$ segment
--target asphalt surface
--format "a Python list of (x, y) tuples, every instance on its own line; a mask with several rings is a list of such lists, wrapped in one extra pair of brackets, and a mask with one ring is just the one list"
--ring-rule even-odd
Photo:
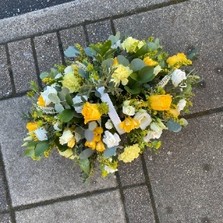
[(48, 7), (54, 6), (60, 4), (74, 1), (72, 0), (0, 0), (0, 19), (6, 18), (22, 14), (29, 12), (34, 11)]

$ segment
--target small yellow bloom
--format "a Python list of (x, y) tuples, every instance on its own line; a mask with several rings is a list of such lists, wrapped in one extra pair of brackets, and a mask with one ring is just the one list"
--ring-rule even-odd
[(96, 146), (96, 150), (99, 152), (103, 152), (105, 149), (104, 143), (101, 141), (97, 143)]
[(126, 50), (126, 52), (130, 53), (134, 53), (139, 49), (145, 44), (143, 41), (140, 41), (131, 37), (127, 37), (129, 38), (126, 38), (122, 44), (121, 44), (124, 50)]
[(29, 132), (36, 131), (34, 130), (38, 129), (38, 124), (35, 122), (28, 122), (26, 126), (26, 127)]
[(144, 61), (144, 62), (147, 66), (151, 66), (152, 67), (158, 65), (158, 62), (155, 61), (148, 56), (146, 57), (145, 57), (143, 61)]
[(95, 150), (96, 146), (96, 142), (94, 141), (86, 141), (85, 144), (85, 146), (91, 148), (93, 150)]
[(93, 104), (88, 102), (86, 102), (83, 107), (82, 112), (83, 117), (84, 115), (84, 123), (86, 124), (90, 121), (96, 121), (100, 119), (101, 117), (101, 113), (99, 111), (98, 106), (97, 104)]
[(38, 98), (37, 104), (42, 107), (43, 107), (47, 106), (45, 104), (45, 102), (43, 98), (41, 94)]
[(116, 56), (113, 61), (113, 65), (114, 67), (118, 65), (118, 63), (119, 65), (118, 60)]
[(177, 118), (179, 116), (180, 112), (176, 109), (171, 109), (168, 111), (173, 117)]
[(191, 65), (192, 63), (192, 61), (188, 59), (184, 53), (179, 53), (176, 55), (174, 55), (168, 58), (167, 61), (166, 61), (169, 66), (175, 68), (180, 68), (182, 66)]
[(115, 70), (112, 75), (112, 79), (111, 79), (115, 84), (115, 86), (118, 86), (120, 83), (121, 81), (122, 85), (126, 85), (128, 82), (128, 78), (133, 71), (128, 67), (124, 66), (120, 64), (118, 65), (117, 65)]
[(125, 148), (123, 153), (118, 156), (119, 160), (123, 161), (125, 163), (131, 162), (135, 159), (138, 158), (138, 157), (140, 153), (140, 148), (138, 144), (134, 144), (134, 145), (126, 147)]
[(170, 108), (172, 100), (172, 96), (169, 94), (165, 94), (167, 95), (153, 95), (149, 97), (149, 99), (150, 105), (153, 110), (160, 111), (166, 111), (170, 110)]
[(140, 124), (138, 120), (135, 119), (130, 117), (126, 117), (125, 120), (120, 123), (119, 127), (124, 130), (124, 131), (128, 133), (134, 129), (139, 128)]
[(72, 137), (67, 144), (67, 145), (69, 148), (73, 148), (76, 142), (75, 139), (75, 137)]

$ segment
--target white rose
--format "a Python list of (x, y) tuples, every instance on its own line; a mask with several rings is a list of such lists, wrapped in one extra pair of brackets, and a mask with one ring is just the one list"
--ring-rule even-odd
[(185, 99), (181, 99), (178, 103), (177, 105), (177, 109), (179, 112), (183, 110), (185, 108), (186, 104), (187, 103)]
[(171, 76), (171, 79), (174, 86), (176, 87), (184, 80), (186, 80), (186, 73), (183, 71), (179, 69), (178, 69), (174, 70), (174, 71)]
[(59, 141), (61, 145), (67, 144), (74, 136), (70, 130), (68, 129), (69, 130), (64, 130), (62, 135), (63, 136), (59, 137)]
[(118, 146), (120, 141), (121, 141), (121, 140), (118, 134), (116, 133), (113, 134), (108, 131), (105, 131), (103, 138), (103, 141), (107, 146), (109, 148), (116, 146)]
[(111, 129), (113, 128), (113, 125), (111, 120), (110, 119), (105, 123), (105, 127), (110, 130)]
[(37, 129), (34, 131), (34, 132), (39, 141), (44, 141), (48, 139), (47, 135), (47, 131), (42, 127)]
[(57, 94), (57, 92), (55, 88), (51, 86), (47, 86), (45, 90), (41, 93), (41, 95), (43, 98), (46, 106), (50, 104), (51, 102), (52, 101), (48, 98), (49, 96), (49, 94)]
[(140, 110), (135, 114), (134, 119), (138, 120), (140, 124), (140, 128), (143, 130), (145, 130), (147, 126), (149, 126), (152, 120), (151, 116), (145, 111), (147, 110), (142, 109)]
[(132, 106), (123, 106), (123, 110), (122, 108), (123, 113), (127, 115), (132, 116), (135, 114), (135, 108)]

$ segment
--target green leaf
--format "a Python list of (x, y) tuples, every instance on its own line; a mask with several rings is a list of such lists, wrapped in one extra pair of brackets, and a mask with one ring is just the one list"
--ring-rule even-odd
[(79, 161), (79, 165), (82, 171), (87, 175), (89, 175), (90, 171), (90, 161), (87, 159), (80, 159)]
[(148, 47), (146, 44), (140, 48), (136, 53), (135, 56), (138, 57), (146, 54), (147, 52), (148, 54)]
[(78, 56), (80, 53), (78, 49), (73, 46), (69, 46), (64, 52), (64, 55), (69, 58), (72, 58)]
[(58, 115), (60, 116), (58, 116), (61, 122), (67, 123), (67, 122), (71, 121), (74, 116), (75, 115), (73, 110), (69, 109), (65, 109), (61, 114)]
[(181, 131), (182, 127), (182, 126), (173, 120), (169, 120), (166, 124), (168, 128), (168, 130), (169, 130), (173, 132), (177, 132)]
[(111, 47), (112, 42), (109, 40), (105, 42), (102, 46), (100, 52), (101, 56), (104, 56), (105, 54)]
[(120, 56), (117, 56), (118, 63), (123, 65), (124, 66), (128, 66), (129, 64), (128, 58), (127, 60), (123, 55), (118, 55)]
[(138, 86), (134, 88), (131, 88), (127, 86), (124, 87), (127, 92), (134, 95), (139, 94), (141, 92), (141, 88)]
[(55, 104), (61, 103), (60, 102), (60, 98), (56, 95), (58, 94), (50, 93), (48, 96), (48, 97), (50, 100), (51, 101)]
[(73, 106), (73, 102), (72, 98), (70, 94), (67, 94), (65, 97), (66, 101), (69, 106)]
[(86, 47), (84, 50), (86, 55), (90, 57), (94, 57), (96, 55), (96, 51), (89, 47)]
[(80, 68), (78, 70), (78, 74), (82, 77), (86, 79), (90, 78), (89, 77), (88, 71), (87, 73), (84, 69)]
[(192, 49), (188, 51), (187, 56), (188, 59), (193, 60), (197, 59), (198, 55), (198, 53), (196, 49)]
[(138, 74), (138, 79), (140, 83), (146, 83), (153, 80), (155, 78), (154, 69), (155, 68), (149, 67), (145, 67), (141, 69)]
[(102, 62), (102, 67), (106, 67), (104, 68), (108, 69), (111, 67), (112, 67), (113, 61), (114, 60), (110, 58), (105, 60)]
[(49, 145), (48, 141), (41, 141), (43, 142), (39, 142), (36, 146), (35, 151), (35, 156), (40, 157), (38, 156), (42, 156), (45, 151), (49, 149)]
[(112, 147), (107, 149), (106, 149), (103, 154), (104, 157), (107, 158), (117, 155), (116, 154), (117, 147)]
[(47, 77), (48, 77), (49, 74), (47, 72), (43, 72), (40, 74), (40, 78), (43, 79)]
[(144, 61), (138, 58), (136, 58), (132, 60), (130, 65), (130, 69), (132, 69), (134, 71), (138, 71), (142, 69), (144, 66), (145, 68), (145, 63), (143, 62)]
[(93, 150), (86, 148), (88, 149), (83, 150), (80, 154), (80, 156), (79, 154), (80, 159), (87, 159), (95, 152)]
[(54, 107), (56, 112), (58, 113), (62, 113), (64, 111), (64, 107), (59, 103), (54, 105), (56, 106)]
[(35, 150), (34, 152), (35, 147), (29, 147), (24, 151), (24, 155), (30, 157), (34, 157), (35, 155)]

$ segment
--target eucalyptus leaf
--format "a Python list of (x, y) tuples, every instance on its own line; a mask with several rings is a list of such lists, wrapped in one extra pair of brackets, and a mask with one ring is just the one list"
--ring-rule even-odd
[(96, 55), (96, 51), (89, 47), (86, 47), (84, 50), (85, 54), (90, 57), (94, 57)]
[(107, 149), (106, 149), (103, 154), (104, 157), (107, 158), (117, 155), (116, 154), (117, 147), (112, 147)]
[(112, 67), (113, 63), (113, 59), (110, 58), (105, 60), (102, 62), (102, 67), (106, 67), (106, 69), (110, 69), (108, 68)]
[(40, 74), (40, 78), (43, 79), (47, 77), (48, 77), (49, 74), (47, 72), (43, 72)]
[(87, 73), (84, 69), (80, 68), (79, 67), (78, 73), (80, 76), (86, 79), (88, 79), (89, 76), (88, 71)]
[(136, 88), (131, 88), (127, 86), (124, 87), (127, 92), (134, 95), (139, 94), (141, 92), (141, 88), (138, 86), (134, 87)]
[(72, 98), (70, 94), (67, 94), (65, 97), (67, 104), (72, 107), (73, 106), (73, 102)]
[(129, 64), (128, 58), (127, 60), (126, 57), (122, 56), (124, 55), (120, 55), (118, 56), (117, 57), (118, 63), (123, 65), (124, 66), (128, 66)]
[(145, 63), (143, 62), (144, 61), (138, 58), (136, 58), (132, 60), (130, 65), (130, 69), (134, 71), (138, 71), (142, 69), (144, 66), (145, 68)]
[(73, 58), (79, 55), (80, 53), (78, 49), (73, 46), (69, 46), (64, 52), (64, 55), (69, 58)]
[(54, 105), (56, 106), (54, 107), (56, 112), (58, 113), (62, 113), (64, 111), (64, 107), (59, 103)]
[(135, 54), (136, 57), (138, 57), (142, 55), (145, 55), (148, 51), (148, 47), (146, 43), (145, 45), (140, 48)]
[(84, 134), (87, 141), (92, 141), (94, 136), (93, 131), (92, 131), (88, 129), (84, 131), (86, 132)]
[(36, 146), (35, 151), (35, 156), (40, 157), (38, 156), (42, 156), (45, 151), (49, 149), (49, 145), (48, 141), (41, 141), (43, 142), (39, 142)]
[(90, 171), (90, 161), (87, 159), (80, 159), (79, 161), (79, 165), (82, 171), (87, 175), (89, 175)]
[(79, 154), (80, 159), (87, 159), (95, 152), (93, 150), (86, 148), (88, 149), (83, 150), (80, 154), (80, 156)]
[(69, 109), (65, 109), (61, 114), (58, 115), (60, 116), (58, 116), (61, 122), (67, 123), (67, 122), (71, 121), (75, 114), (73, 110)]
[(53, 102), (55, 104), (61, 103), (60, 102), (60, 98), (56, 95), (58, 94), (50, 93), (48, 96), (49, 100)]
[(182, 128), (182, 126), (173, 120), (169, 120), (166, 124), (166, 126), (169, 128), (167, 129), (173, 132), (180, 132)]
[(153, 80), (155, 77), (154, 70), (155, 69), (151, 67), (147, 67), (147, 66), (143, 68), (139, 71), (138, 76), (139, 79), (138, 79), (140, 83), (146, 83)]

